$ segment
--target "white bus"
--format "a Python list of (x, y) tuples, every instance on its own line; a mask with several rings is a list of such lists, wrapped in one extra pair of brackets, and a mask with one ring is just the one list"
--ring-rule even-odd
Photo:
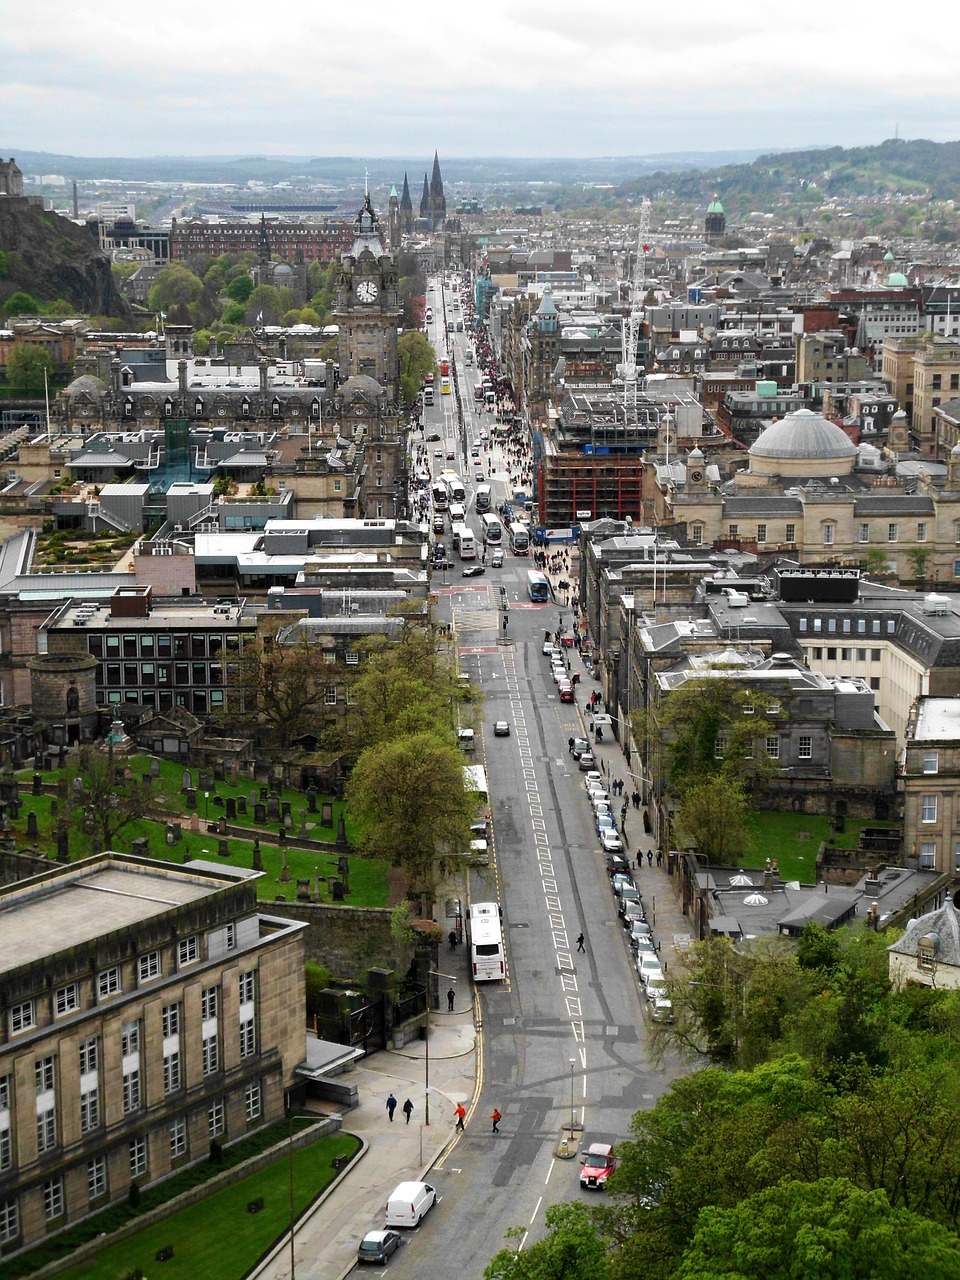
[(521, 555), (527, 555), (529, 548), (529, 531), (527, 526), (520, 522), (514, 522), (509, 525), (510, 547), (514, 554)]
[(498, 545), (502, 542), (503, 528), (498, 517), (493, 512), (488, 512), (481, 517), (482, 534), (484, 545)]
[(488, 484), (482, 484), (477, 486), (475, 497), (475, 506), (477, 513), (481, 515), (490, 510), (492, 494), (491, 486)]
[(452, 535), (454, 548), (459, 555), (461, 560), (469, 560), (476, 559), (476, 544), (473, 532), (464, 524), (453, 524)]
[[(445, 470), (440, 473), (440, 479), (446, 484), (451, 501), (464, 502), (466, 495), (464, 483), (455, 471)], [(452, 440), (447, 442), (447, 452), (455, 452), (455, 444)]]
[(505, 977), (505, 957), (501, 921), (501, 911), (498, 903), (473, 903), (469, 909), (468, 923), (471, 953), (471, 972), (475, 982), (501, 980)]

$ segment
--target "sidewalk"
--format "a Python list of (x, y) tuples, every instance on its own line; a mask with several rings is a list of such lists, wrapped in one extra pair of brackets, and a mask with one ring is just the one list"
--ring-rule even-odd
[[(428, 1179), (428, 1171), (454, 1138), (454, 1108), (459, 1101), (469, 1109), (474, 1096), (477, 1058), (472, 1004), (452, 1014), (431, 1010), (429, 1048), (430, 1124), (425, 1126), (424, 1083), (427, 1042), (418, 1039), (397, 1050), (387, 1050), (371, 1056), (342, 1078), (359, 1087), (359, 1106), (343, 1115), (343, 1131), (358, 1135), (365, 1145), (359, 1157), (334, 1184), (296, 1231), (295, 1258), (297, 1280), (340, 1280), (355, 1263), (357, 1245), (367, 1230), (383, 1228), (383, 1209), (389, 1192), (399, 1181)], [(280, 1280), (291, 1277), (289, 1236), (253, 1274), (266, 1280)], [(391, 1090), (399, 1101), (393, 1123), (389, 1121), (385, 1104)], [(400, 1108), (408, 1097), (415, 1106), (409, 1126)]]

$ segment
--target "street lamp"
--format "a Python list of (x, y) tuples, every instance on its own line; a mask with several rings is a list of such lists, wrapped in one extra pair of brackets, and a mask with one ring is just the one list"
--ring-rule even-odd
[(574, 1098), (574, 1074), (576, 1062), (574, 1058), (569, 1058), (570, 1067), (571, 1095), (571, 1112), (570, 1125), (571, 1129), (576, 1127), (575, 1105)]
[(432, 970), (427, 970), (426, 997), (425, 1052), (425, 1125), (430, 1125), (429, 1096), (429, 1051), (430, 1011), (431, 1004), (430, 995), (430, 977), (442, 977), (453, 982), (458, 981), (456, 976)]

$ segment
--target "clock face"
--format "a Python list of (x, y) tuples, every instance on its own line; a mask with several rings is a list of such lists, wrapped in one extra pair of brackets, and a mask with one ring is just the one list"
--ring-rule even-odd
[(372, 281), (368, 280), (364, 280), (357, 286), (357, 296), (360, 301), (364, 303), (374, 302), (378, 295), (378, 289), (376, 284)]
[(698, 470), (691, 471), (691, 480), (698, 483), (703, 479), (702, 472)]

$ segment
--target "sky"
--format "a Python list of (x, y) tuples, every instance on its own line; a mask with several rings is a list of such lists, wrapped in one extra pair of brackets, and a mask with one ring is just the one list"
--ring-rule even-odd
[(663, 152), (874, 144), (895, 135), (944, 141), (960, 138), (960, 98), (952, 39), (932, 39), (933, 22), (909, 22), (870, 8), (813, 0), (800, 5), (691, 1), (658, 5), (629, 0), (442, 0), (356, 0), (342, 4), (331, 0), (195, 0), (182, 4), (134, 4), (112, 0), (0, 0), (0, 156), (31, 149), (80, 156), (209, 155), (392, 156), (399, 155), (567, 157), (659, 154)]

